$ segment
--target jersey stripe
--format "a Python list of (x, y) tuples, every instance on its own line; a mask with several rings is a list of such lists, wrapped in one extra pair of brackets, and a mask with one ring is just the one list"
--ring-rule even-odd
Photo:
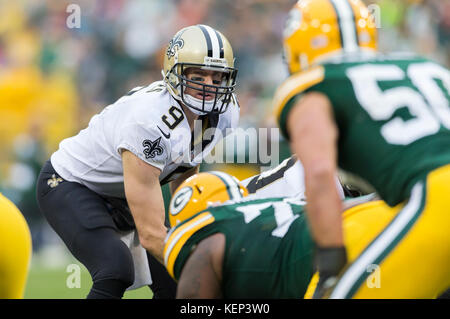
[(211, 213), (205, 212), (200, 214), (191, 220), (177, 227), (173, 233), (171, 233), (165, 245), (164, 252), (164, 262), (167, 269), (170, 275), (175, 278), (174, 274), (174, 270), (175, 262), (179, 253), (186, 242), (196, 231), (209, 224), (213, 222), (214, 218)]
[(329, 298), (336, 299), (351, 298), (360, 286), (361, 282), (368, 276), (367, 267), (373, 264), (379, 264), (395, 247), (412, 227), (423, 211), (425, 192), (424, 184), (421, 181), (412, 188), (410, 199), (403, 209), (397, 215), (394, 219), (385, 229), (360, 255), (348, 268), (343, 275), (332, 292)]
[(295, 74), (287, 79), (277, 90), (275, 94), (273, 102), (276, 116), (276, 119), (279, 121), (282, 112), (285, 105), (291, 98), (312, 86), (321, 82), (324, 78), (325, 74), (325, 70), (323, 66), (318, 66), (306, 71)]
[(341, 37), (342, 46), (345, 52), (354, 52), (358, 50), (357, 33), (355, 22), (355, 16), (352, 8), (348, 0), (330, 0), (330, 1), (335, 9), (339, 26)]

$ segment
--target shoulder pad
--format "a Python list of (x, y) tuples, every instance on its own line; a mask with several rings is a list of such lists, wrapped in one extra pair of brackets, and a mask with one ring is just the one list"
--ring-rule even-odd
[(278, 88), (274, 96), (273, 103), (276, 119), (279, 120), (281, 114), (287, 102), (294, 97), (299, 94), (311, 87), (323, 81), (325, 74), (325, 68), (322, 66), (316, 66), (306, 71), (299, 73), (294, 74), (284, 81)]

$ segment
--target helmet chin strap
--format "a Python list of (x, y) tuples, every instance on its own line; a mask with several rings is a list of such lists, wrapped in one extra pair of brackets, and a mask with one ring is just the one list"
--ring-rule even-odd
[[(198, 115), (204, 115), (209, 113), (201, 111), (203, 105), (203, 101), (188, 94), (185, 94), (184, 97), (185, 103), (187, 107), (189, 107), (190, 111)], [(210, 101), (205, 100), (204, 107), (205, 111), (211, 111), (214, 105), (214, 100)], [(189, 106), (191, 106), (192, 106), (198, 109), (195, 109)]]

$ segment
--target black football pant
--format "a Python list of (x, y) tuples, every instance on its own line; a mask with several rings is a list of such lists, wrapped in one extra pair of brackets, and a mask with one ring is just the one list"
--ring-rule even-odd
[[(40, 172), (37, 183), (37, 199), (40, 209), (50, 225), (61, 238), (75, 258), (81, 262), (88, 270), (93, 280), (93, 285), (87, 298), (121, 298), (127, 288), (134, 283), (134, 265), (130, 251), (120, 238), (117, 226), (114, 222), (103, 198), (83, 185), (73, 182), (56, 180), (60, 178), (48, 160)], [(150, 287), (154, 294), (154, 298), (175, 298), (176, 290), (176, 285), (163, 266), (147, 252), (153, 283)]]

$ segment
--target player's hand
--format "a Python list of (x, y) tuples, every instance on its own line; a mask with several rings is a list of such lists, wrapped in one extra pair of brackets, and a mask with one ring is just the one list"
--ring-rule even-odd
[(314, 292), (313, 299), (320, 299), (326, 297), (332, 288), (336, 285), (339, 274), (346, 264), (347, 262), (347, 256), (345, 247), (332, 247), (328, 248), (322, 247), (317, 247), (316, 250), (315, 260), (315, 264), (316, 268), (319, 273), (319, 281), (316, 288)]

